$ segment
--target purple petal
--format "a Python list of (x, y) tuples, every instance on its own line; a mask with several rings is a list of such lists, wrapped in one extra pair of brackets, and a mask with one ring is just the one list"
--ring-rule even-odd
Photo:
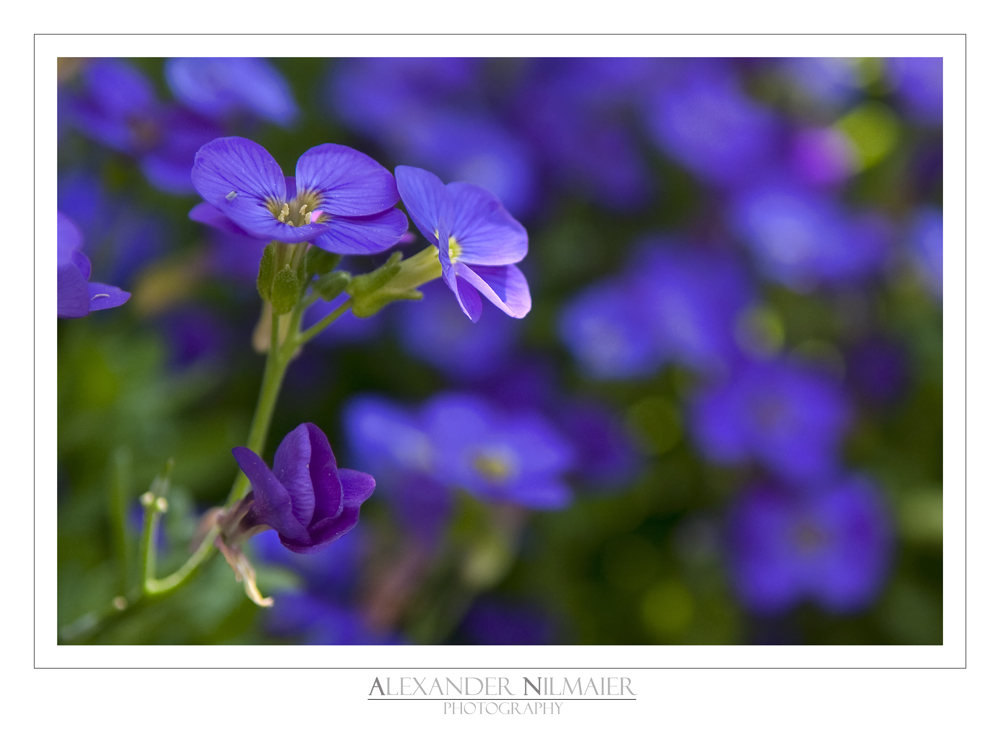
[(528, 237), (525, 228), (507, 212), (498, 198), (487, 190), (477, 185), (463, 182), (453, 182), (446, 187), (454, 203), (454, 219), (450, 235), (455, 237), (462, 250), (458, 258), (461, 262), (476, 265), (504, 265), (518, 262), (524, 258), (528, 249)]
[(311, 447), (311, 457), (308, 467), (315, 497), (316, 509), (313, 516), (313, 525), (326, 519), (338, 516), (344, 505), (344, 491), (339, 476), (335, 457), (327, 437), (318, 427), (311, 423), (305, 423)]
[(189, 219), (196, 222), (227, 232), (245, 237), (251, 236), (246, 231), (241, 228), (216, 207), (206, 202), (202, 202), (193, 207), (189, 214)]
[(72, 253), (79, 250), (82, 246), (83, 242), (82, 234), (76, 224), (67, 216), (58, 211), (57, 216), (57, 238), (58, 256), (57, 260), (60, 265), (68, 263), (72, 260)]
[(80, 251), (74, 251), (71, 255), (71, 261), (79, 270), (84, 279), (89, 281), (92, 269), (91, 263), (88, 257)]
[(367, 155), (346, 146), (331, 144), (324, 144), (310, 149), (299, 158), (296, 169), (297, 193), (316, 192), (320, 197), (320, 208), (327, 213), (342, 216), (364, 216), (376, 214), (392, 207), (399, 199), (394, 178), (390, 172)]
[(88, 284), (89, 304), (89, 310), (92, 311), (104, 310), (120, 306), (129, 300), (131, 294), (117, 287), (100, 283), (92, 282)]
[(57, 316), (61, 318), (80, 318), (86, 316), (90, 311), (90, 300), (86, 281), (79, 269), (74, 263), (70, 262), (59, 266), (57, 276)]
[(310, 464), (312, 452), (309, 431), (304, 423), (284, 437), (276, 452), (273, 465), (273, 474), (287, 491), (291, 501), (291, 511), (297, 521), (307, 528), (313, 518), (316, 503), (313, 486), (310, 475)]
[(263, 239), (275, 239), (285, 242), (309, 241), (325, 231), (326, 227), (320, 223), (296, 227), (279, 222), (267, 205), (278, 206), (286, 202), (285, 178), (279, 166), (263, 147), (252, 141), (239, 137), (217, 138), (202, 147), (196, 155), (191, 177), (197, 191), (209, 203), (253, 236)]
[(351, 508), (358, 507), (371, 496), (376, 485), (374, 477), (366, 473), (349, 469), (338, 469), (338, 474), (343, 487), (345, 508)]
[(509, 315), (516, 318), (523, 318), (531, 309), (531, 299), (527, 282), (522, 272), (514, 265), (491, 266), (487, 265), (479, 265), (473, 268), (458, 261), (455, 266), (459, 282), (466, 280), (496, 306)]
[(558, 509), (565, 507), (572, 501), (572, 492), (565, 484), (549, 477), (543, 477), (536, 479), (527, 479), (505, 492), (503, 498), (522, 506), (541, 510)]
[(465, 280), (461, 278), (456, 278), (454, 290), (463, 311), (470, 319), (474, 323), (478, 322), (482, 313), (482, 302), (480, 297), (476, 290)]
[(310, 543), (287, 542), (283, 537), (281, 542), (290, 550), (297, 553), (308, 554), (316, 553), (342, 536), (358, 524), (360, 513), (359, 508), (344, 508), (343, 512), (335, 518), (328, 518), (319, 522), (310, 529)]
[(441, 223), (449, 225), (453, 218), (451, 197), (442, 181), (435, 175), (422, 169), (408, 166), (397, 166), (395, 172), (398, 191), (411, 218), (423, 235), (433, 244), (438, 244), (438, 237), (434, 234)]
[(231, 450), (238, 464), (251, 483), (254, 499), (250, 512), (255, 522), (268, 525), (276, 530), (284, 543), (286, 538), (290, 539), (294, 542), (309, 543), (309, 534), (306, 529), (294, 516), (292, 510), (292, 502), (288, 492), (276, 478), (261, 458), (249, 448), (238, 447)]
[(330, 252), (349, 255), (366, 255), (379, 253), (395, 245), (406, 231), (409, 224), (404, 213), (397, 208), (390, 208), (383, 212), (365, 217), (341, 217), (329, 216), (324, 219), (323, 224), (328, 226), (328, 230), (313, 241), (315, 245)]

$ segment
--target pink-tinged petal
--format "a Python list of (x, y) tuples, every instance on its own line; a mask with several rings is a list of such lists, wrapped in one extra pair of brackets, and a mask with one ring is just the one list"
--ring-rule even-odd
[(486, 189), (477, 185), (463, 182), (453, 182), (446, 186), (454, 204), (454, 217), (451, 234), (462, 248), (457, 260), (474, 265), (506, 265), (521, 261), (528, 252), (528, 237), (525, 228), (507, 212), (498, 198)]
[(61, 318), (80, 318), (86, 316), (90, 311), (90, 301), (87, 282), (77, 266), (71, 262), (58, 266), (57, 279), (57, 316)]
[(310, 475), (311, 446), (309, 432), (305, 423), (285, 436), (275, 453), (273, 465), (273, 473), (275, 477), (287, 491), (291, 501), (291, 510), (296, 520), (307, 528), (314, 517), (315, 503), (314, 491)]
[(104, 310), (120, 306), (129, 300), (131, 294), (117, 287), (100, 283), (92, 282), (88, 284), (88, 290), (90, 301), (89, 307), (91, 311)]
[(339, 516), (344, 505), (344, 492), (338, 472), (336, 460), (327, 437), (317, 426), (311, 423), (305, 423), (310, 442), (311, 452), (308, 468), (316, 503), (312, 525), (328, 518)]
[(307, 150), (298, 160), (295, 176), (298, 196), (310, 192), (318, 194), (320, 201), (319, 208), (328, 213), (340, 216), (367, 216), (382, 212), (394, 205), (399, 199), (394, 178), (390, 172), (370, 157), (349, 147), (335, 144), (324, 144)]
[(209, 203), (253, 237), (286, 242), (308, 241), (325, 231), (326, 227), (316, 223), (297, 228), (278, 221), (268, 205), (280, 207), (286, 200), (285, 178), (279, 166), (265, 149), (252, 141), (237, 137), (217, 138), (203, 146), (196, 155), (191, 177), (196, 190)]
[(521, 319), (531, 310), (531, 299), (527, 282), (522, 272), (514, 265), (492, 266), (479, 265), (474, 268), (459, 262), (454, 264), (459, 284), (466, 281), (495, 305), (510, 316)]
[(321, 550), (342, 536), (356, 526), (360, 517), (360, 508), (344, 508), (341, 514), (335, 518), (330, 518), (320, 521), (310, 529), (310, 539), (308, 543), (289, 541), (284, 538), (281, 539), (286, 548), (294, 552), (302, 554), (312, 554)]
[(391, 208), (381, 213), (366, 217), (345, 217), (327, 216), (322, 223), (328, 227), (327, 232), (313, 240), (313, 244), (329, 252), (348, 255), (368, 255), (382, 252), (398, 243), (408, 227), (406, 216), (399, 209)]
[[(395, 170), (396, 182), (400, 196), (411, 218), (423, 235), (433, 244), (438, 244), (438, 238), (434, 230), (439, 230), (442, 223), (446, 225), (444, 229), (449, 230), (453, 215), (450, 195), (442, 181), (435, 175), (422, 169), (408, 166), (397, 166)], [(445, 232), (444, 238), (446, 243), (448, 236)]]
[(230, 233), (246, 237), (250, 236), (247, 232), (240, 227), (217, 208), (206, 202), (202, 202), (193, 207), (189, 214), (189, 219), (196, 222)]
[(374, 477), (366, 473), (349, 469), (339, 469), (338, 474), (344, 490), (344, 508), (358, 507), (371, 496), (376, 485)]
[(255, 523), (268, 525), (276, 530), (284, 543), (288, 538), (293, 542), (309, 543), (309, 534), (305, 527), (296, 519), (292, 511), (292, 502), (288, 492), (273, 474), (261, 458), (249, 448), (237, 447), (231, 451), (240, 467), (251, 483), (254, 499), (249, 514)]

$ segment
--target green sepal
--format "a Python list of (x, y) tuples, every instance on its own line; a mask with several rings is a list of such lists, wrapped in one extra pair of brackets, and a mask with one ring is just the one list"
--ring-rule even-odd
[(390, 303), (399, 300), (420, 300), (424, 297), (422, 292), (415, 290), (407, 291), (374, 293), (362, 298), (355, 298), (352, 302), (352, 311), (357, 318), (367, 318), (373, 316)]
[(373, 293), (388, 283), (402, 268), (400, 262), (402, 258), (402, 253), (396, 250), (383, 265), (372, 272), (354, 277), (345, 290), (356, 299)]
[(302, 283), (297, 272), (292, 270), (291, 265), (286, 265), (277, 272), (274, 278), (271, 296), (273, 314), (280, 315), (290, 312), (298, 301), (300, 296)]
[(333, 270), (339, 263), (341, 259), (341, 255), (328, 252), (314, 245), (309, 247), (305, 259), (305, 269), (308, 276), (317, 275), (323, 275)]
[(331, 301), (341, 294), (352, 280), (352, 276), (348, 273), (340, 270), (336, 270), (322, 276), (315, 281), (312, 288), (326, 301)]
[(257, 289), (262, 299), (266, 302), (270, 302), (273, 286), (277, 243), (271, 242), (265, 248), (260, 262), (257, 283)]

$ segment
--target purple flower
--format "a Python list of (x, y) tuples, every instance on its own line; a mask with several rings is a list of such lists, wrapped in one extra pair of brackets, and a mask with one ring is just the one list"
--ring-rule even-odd
[(190, 171), (197, 148), (223, 133), (216, 125), (182, 108), (162, 104), (157, 98), (152, 83), (139, 71), (127, 63), (116, 59), (97, 59), (88, 63), (83, 72), (80, 88), (66, 93), (60, 100), (60, 114), (84, 134), (115, 150), (135, 157), (147, 180), (156, 187), (169, 193), (186, 194), (192, 191)]
[(869, 402), (879, 406), (888, 406), (900, 399), (910, 384), (910, 368), (906, 352), (901, 344), (879, 337), (871, 337), (852, 347), (847, 354), (847, 378), (853, 389)]
[(784, 360), (745, 364), (728, 381), (708, 388), (695, 398), (691, 412), (693, 435), (702, 452), (712, 461), (727, 464), (740, 462), (754, 458), (786, 479), (807, 485), (830, 476), (836, 468), (839, 445), (849, 425), (850, 408), (844, 391), (826, 375)]
[(575, 296), (564, 308), (559, 318), (559, 333), (561, 338), (587, 373), (599, 379), (618, 379), (647, 376), (658, 370), (664, 362), (642, 313), (642, 305), (627, 282), (618, 278), (603, 280), (590, 286)]
[(908, 231), (908, 245), (923, 280), (931, 294), (940, 300), (943, 292), (943, 249), (944, 237), (943, 214), (939, 209), (926, 207), (919, 210), (914, 216)]
[(422, 410), (422, 418), (433, 447), (434, 475), (444, 483), (460, 487), (488, 501), (505, 502), (536, 509), (557, 509), (568, 505), (573, 495), (561, 476), (573, 468), (574, 456), (572, 447), (545, 418), (533, 411), (524, 410), (508, 414), (498, 410), (481, 398), (459, 394), (442, 394), (431, 400)]
[(734, 233), (748, 244), (766, 277), (795, 290), (806, 291), (816, 286), (855, 283), (878, 272), (884, 265), (888, 252), (889, 226), (884, 217), (873, 212), (855, 213), (847, 211), (833, 198), (794, 186), (781, 183), (767, 183), (743, 191), (735, 200), (729, 211), (729, 224)]
[(664, 237), (652, 237), (641, 245), (629, 266), (630, 291), (638, 298), (647, 330), (663, 358), (706, 372), (718, 371), (739, 355), (733, 329), (739, 317), (754, 302), (755, 294), (751, 279), (740, 261), (727, 252), (673, 242)]
[(114, 286), (88, 282), (91, 274), (91, 265), (89, 260), (80, 250), (83, 243), (80, 231), (72, 220), (58, 212), (57, 237), (58, 252), (57, 259), (57, 294), (58, 300), (57, 315), (62, 318), (78, 318), (86, 316), (91, 312), (120, 306), (128, 300), (131, 294)]
[(516, 603), (489, 598), (477, 600), (470, 609), (462, 623), (459, 632), (460, 637), (472, 644), (487, 645), (549, 645), (558, 643), (559, 633), (558, 621), (543, 610), (530, 604)]
[(772, 112), (756, 104), (743, 93), (734, 74), (727, 68), (702, 60), (694, 64), (680, 84), (668, 84), (652, 96), (648, 117), (648, 121), (654, 141), (669, 155), (708, 183), (727, 186), (740, 184), (757, 176), (774, 154), (778, 138), (778, 120)]
[(313, 553), (328, 545), (355, 526), (359, 520), (361, 504), (370, 497), (375, 486), (374, 478), (362, 472), (338, 468), (328, 440), (321, 430), (311, 423), (304, 423), (286, 436), (276, 450), (273, 472), (257, 454), (245, 447), (236, 447), (232, 453), (253, 487), (249, 508), (240, 524), (241, 529), (252, 532), (261, 526), (267, 526), (276, 530), (283, 545), (296, 553)]
[(874, 487), (864, 479), (853, 478), (832, 483), (816, 494), (805, 496), (769, 486), (758, 486), (747, 491), (737, 498), (730, 515), (729, 530), (730, 570), (737, 595), (750, 610), (762, 614), (776, 614), (786, 611), (802, 600), (811, 599), (830, 612), (847, 613), (859, 611), (872, 602), (884, 584), (891, 558), (892, 535), (888, 511)]
[(920, 122), (941, 124), (943, 116), (943, 58), (922, 57), (920, 58), (890, 58), (886, 60), (886, 74), (909, 115)]
[(309, 149), (298, 159), (295, 179), (286, 179), (277, 163), (263, 147), (244, 137), (217, 138), (204, 146), (196, 154), (191, 178), (197, 191), (207, 201), (191, 211), (191, 219), (261, 239), (292, 243), (309, 242), (327, 251), (343, 254), (372, 254), (383, 251), (397, 243), (407, 229), (406, 216), (393, 206), (399, 198), (392, 174), (368, 156), (345, 146), (325, 144)]
[(437, 176), (422, 169), (398, 165), (396, 172), (400, 195), (411, 217), (424, 236), (438, 247), (443, 279), (456, 296), (464, 313), (474, 322), (479, 320), (482, 310), (480, 293), (511, 317), (523, 318), (532, 307), (526, 278), (514, 263), (520, 262), (527, 254), (528, 238), (524, 227), (512, 217), (493, 194), (479, 186), (463, 182), (454, 182), (446, 186)]
[(164, 71), (167, 83), (174, 95), (183, 105), (207, 118), (224, 123), (237, 116), (249, 114), (285, 127), (291, 125), (298, 117), (298, 110), (287, 82), (269, 61), (258, 58), (175, 58), (166, 60)]

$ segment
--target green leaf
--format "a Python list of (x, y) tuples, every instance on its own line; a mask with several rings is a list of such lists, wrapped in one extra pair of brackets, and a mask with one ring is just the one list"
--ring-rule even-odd
[(341, 255), (328, 252), (315, 246), (311, 246), (306, 255), (305, 262), (306, 272), (308, 276), (317, 275), (323, 275), (333, 270), (339, 263), (341, 259)]
[(257, 289), (262, 299), (267, 303), (271, 300), (274, 275), (277, 246), (275, 242), (271, 242), (266, 247), (264, 251), (260, 262), (257, 283)]
[(301, 283), (297, 273), (291, 269), (291, 265), (286, 265), (275, 274), (271, 295), (272, 310), (275, 315), (280, 315), (291, 312), (300, 297)]
[(326, 274), (317, 279), (313, 286), (314, 290), (326, 301), (331, 301), (342, 293), (351, 281), (352, 277), (348, 272), (338, 270)]

